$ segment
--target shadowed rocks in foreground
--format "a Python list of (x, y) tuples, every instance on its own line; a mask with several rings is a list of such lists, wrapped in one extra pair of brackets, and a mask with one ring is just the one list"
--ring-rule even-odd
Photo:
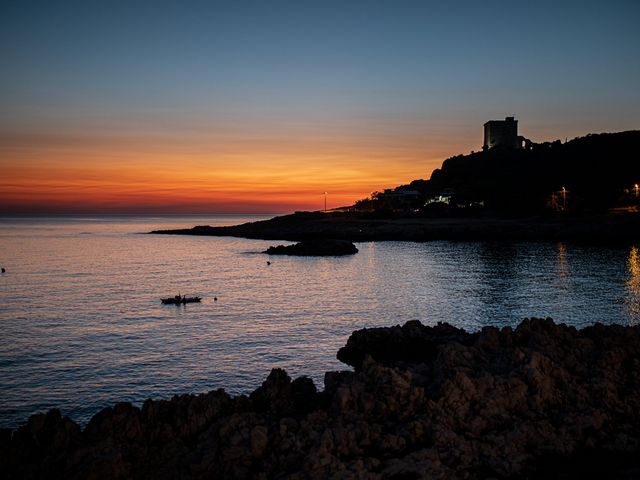
[(357, 253), (358, 249), (352, 242), (344, 240), (310, 240), (301, 242), (291, 245), (281, 245), (269, 247), (264, 253), (272, 255), (307, 256), (338, 256), (351, 255)]
[(122, 403), (96, 414), (84, 431), (56, 411), (31, 417), (26, 425), (11, 434), (5, 430), (1, 437), (0, 468), (6, 478), (231, 478), (317, 478), (415, 479), (424, 478), (639, 478), (640, 469), (640, 328), (596, 325), (579, 331), (549, 320), (525, 320), (516, 329), (487, 327), (472, 334), (443, 323), (431, 328), (414, 321), (402, 326), (355, 331), (337, 356), (355, 368), (354, 372), (327, 372), (324, 392), (318, 392), (309, 378), (290, 379), (283, 370), (273, 370), (261, 387), (248, 396), (231, 397), (220, 389), (207, 394), (177, 396), (169, 401), (146, 401), (141, 409)]

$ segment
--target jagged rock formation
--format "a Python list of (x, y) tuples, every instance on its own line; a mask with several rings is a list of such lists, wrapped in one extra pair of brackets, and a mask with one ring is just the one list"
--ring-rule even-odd
[(182, 395), (167, 401), (146, 401), (141, 409), (122, 403), (96, 414), (84, 430), (55, 410), (31, 417), (26, 425), (12, 433), (4, 431), (0, 438), (0, 469), (7, 478), (156, 478), (274, 478), (291, 479), (314, 478), (410, 479), (427, 478), (606, 478), (638, 478), (640, 469), (640, 328), (596, 325), (580, 331), (548, 320), (525, 320), (516, 329), (488, 327), (471, 334), (443, 323), (431, 328), (412, 321), (402, 326), (356, 331), (337, 355), (356, 370), (326, 373), (324, 391), (319, 393), (308, 378), (290, 379), (283, 370), (273, 370), (262, 386), (249, 396), (231, 397), (221, 390), (198, 396)]
[(352, 242), (344, 240), (309, 240), (290, 245), (281, 245), (269, 247), (264, 253), (272, 255), (307, 256), (336, 256), (351, 255), (357, 253), (358, 249)]

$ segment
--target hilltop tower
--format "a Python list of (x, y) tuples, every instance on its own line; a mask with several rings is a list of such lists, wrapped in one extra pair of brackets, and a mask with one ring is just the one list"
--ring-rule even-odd
[(518, 122), (512, 115), (511, 117), (506, 117), (505, 120), (490, 120), (484, 124), (484, 142), (483, 149), (485, 150), (499, 146), (517, 149), (520, 148), (522, 143), (520, 137), (518, 137), (518, 130), (517, 126)]

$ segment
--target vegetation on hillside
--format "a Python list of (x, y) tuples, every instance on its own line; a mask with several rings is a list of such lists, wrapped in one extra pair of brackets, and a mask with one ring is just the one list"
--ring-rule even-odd
[(354, 210), (395, 211), (442, 215), (464, 212), (499, 212), (513, 214), (528, 214), (548, 211), (597, 212), (619, 207), (640, 206), (640, 130), (616, 133), (592, 134), (563, 143), (559, 141), (534, 144), (528, 149), (495, 148), (485, 151), (452, 157), (444, 161), (441, 168), (434, 171), (429, 180), (417, 180), (384, 192), (376, 193), (354, 205)]

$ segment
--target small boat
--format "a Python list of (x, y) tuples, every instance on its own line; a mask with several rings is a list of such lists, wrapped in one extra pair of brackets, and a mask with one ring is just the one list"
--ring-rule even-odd
[(176, 295), (177, 296), (166, 298), (162, 298), (161, 301), (164, 304), (173, 304), (177, 305), (189, 303), (200, 302), (202, 297), (191, 297)]

